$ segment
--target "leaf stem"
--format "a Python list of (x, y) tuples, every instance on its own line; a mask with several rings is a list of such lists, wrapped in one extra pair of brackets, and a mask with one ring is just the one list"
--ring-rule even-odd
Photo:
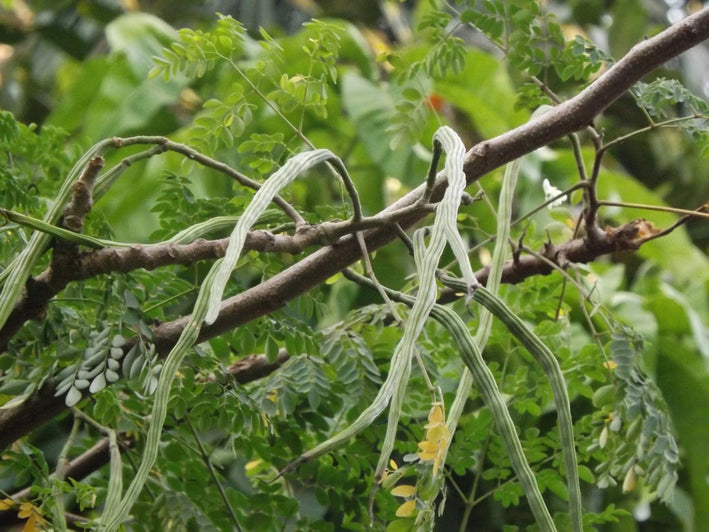
[(597, 202), (599, 206), (610, 206), (626, 208), (639, 209), (674, 213), (692, 217), (697, 217), (707, 219), (709, 219), (709, 213), (701, 212), (709, 207), (709, 203), (706, 203), (697, 208), (697, 210), (689, 210), (665, 206), (629, 203), (625, 202), (603, 201), (605, 200)]
[(196, 442), (199, 449), (199, 453), (208, 469), (224, 503), (228, 510), (234, 525), (235, 530), (241, 532), (242, 528), (238, 521), (236, 514), (229, 500), (216, 472), (209, 456), (201, 440), (190, 419), (188, 411), (185, 411), (185, 420)]

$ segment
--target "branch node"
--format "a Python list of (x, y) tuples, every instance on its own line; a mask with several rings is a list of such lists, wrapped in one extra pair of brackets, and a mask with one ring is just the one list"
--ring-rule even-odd
[(471, 153), (477, 158), (482, 158), (486, 157), (490, 149), (489, 142), (485, 141), (479, 143), (471, 148)]
[(81, 233), (83, 228), (83, 223), (86, 216), (90, 211), (92, 206), (92, 191), (95, 180), (99, 172), (104, 166), (105, 162), (103, 158), (99, 156), (91, 159), (79, 178), (74, 184), (72, 188), (72, 199), (66, 206), (64, 210), (62, 225), (67, 229), (77, 233)]

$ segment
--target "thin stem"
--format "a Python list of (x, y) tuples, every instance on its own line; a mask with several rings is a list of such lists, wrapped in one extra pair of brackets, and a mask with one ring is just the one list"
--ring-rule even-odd
[(303, 134), (301, 130), (292, 123), (281, 111), (253, 82), (231, 58), (218, 54), (228, 63), (232, 66), (237, 73), (242, 79), (261, 99), (294, 133), (299, 138), (311, 149), (315, 149), (315, 145)]
[(577, 133), (573, 133), (568, 136), (571, 143), (575, 161), (577, 168), (581, 181), (586, 181), (587, 179), (585, 164), (582, 153), (582, 149)]
[[(147, 142), (140, 142), (137, 144), (155, 144), (154, 146), (137, 153), (125, 157), (112, 167), (104, 172), (97, 180), (93, 188), (93, 193), (95, 202), (103, 196), (118, 178), (121, 174), (134, 164), (142, 160), (146, 160), (156, 155), (164, 153), (168, 149), (165, 147), (166, 137), (144, 136), (139, 138), (143, 138)], [(114, 148), (119, 148), (123, 146), (122, 141), (128, 141), (125, 145), (131, 145), (130, 140), (135, 137), (123, 139), (115, 138), (111, 139)]]
[(550, 198), (533, 209), (525, 214), (514, 220), (511, 224), (513, 226), (519, 223), (532, 216), (543, 209), (550, 204), (565, 196), (568, 196), (572, 192), (579, 189), (584, 189), (588, 187), (588, 182), (579, 182), (566, 189), (555, 196)]
[(234, 524), (235, 530), (240, 532), (242, 528), (239, 523), (234, 510), (229, 500), (207, 453), (190, 419), (188, 412), (186, 410), (185, 415), (185, 420), (198, 446), (200, 455), (208, 469), (213, 480), (228, 510)]
[(437, 170), (443, 149), (440, 141), (434, 138), (433, 145), (433, 152), (425, 187), (423, 194), (419, 198), (418, 202), (423, 203), (428, 203), (430, 200), (437, 175)]
[(52, 495), (54, 499), (54, 506), (53, 510), (54, 518), (54, 526), (61, 532), (67, 530), (67, 524), (62, 491), (58, 484), (64, 480), (69, 463), (67, 456), (76, 438), (81, 422), (79, 418), (75, 416), (70, 433), (58, 457), (52, 485)]
[[(634, 136), (660, 128), (671, 127), (678, 123), (691, 120), (700, 119), (705, 119), (709, 118), (709, 115), (695, 115), (675, 118), (660, 122), (655, 123), (647, 114), (650, 125), (631, 132), (620, 137), (615, 138), (604, 145), (602, 149), (606, 151), (611, 147), (628, 139)], [(640, 106), (639, 107), (644, 111), (644, 107)]]
[[(600, 172), (601, 164), (605, 151), (601, 148), (597, 147), (592, 172), (590, 179), (586, 182), (587, 186), (584, 190), (584, 212), (582, 216), (585, 222), (589, 238), (592, 242), (598, 240), (600, 231), (600, 227), (598, 227), (597, 214), (599, 206), (599, 202), (597, 194), (597, 185)], [(578, 230), (579, 224), (577, 224), (576, 230)]]
[(558, 322), (561, 312), (561, 308), (563, 304), (565, 292), (567, 285), (567, 280), (564, 276), (562, 283), (561, 292), (558, 299), (554, 320)]
[[(196, 161), (204, 166), (214, 169), (230, 177), (242, 185), (257, 191), (261, 188), (261, 184), (245, 175), (237, 171), (230, 166), (200, 153), (185, 145), (176, 142), (168, 141), (165, 147), (171, 151), (183, 154), (190, 159)], [(283, 210), (290, 219), (298, 226), (308, 224), (305, 220), (288, 202), (278, 195), (273, 198), (273, 202)]]
[(705, 203), (693, 211), (689, 210), (671, 207), (663, 206), (639, 204), (623, 202), (605, 201), (598, 201), (599, 206), (611, 206), (656, 211), (676, 213), (691, 217), (698, 217), (706, 219), (709, 219), (709, 213), (701, 212), (709, 207), (709, 203)]
[[(378, 280), (373, 270), (370, 258), (366, 246), (364, 238), (360, 231), (354, 234), (358, 240), (362, 254), (365, 272), (382, 299), (388, 307), (389, 311), (399, 327), (404, 328), (404, 322), (397, 310), (396, 307), (387, 294), (383, 286)], [(418, 349), (414, 346), (413, 350), (414, 356), (421, 371), (428, 390), (431, 391), (435, 389)], [(379, 485), (375, 484), (375, 489)]]
[(401, 226), (400, 224), (394, 222), (393, 226), (394, 230), (399, 238), (406, 247), (410, 256), (413, 257), (414, 253), (414, 249), (412, 240), (410, 239), (408, 235)]
[(194, 286), (176, 294), (154, 304), (143, 308), (143, 312), (147, 314), (152, 311), (175, 300), (198, 290), (198, 286)]
[(403, 326), (403, 321), (391, 299), (388, 296), (380, 282), (378, 280), (373, 270), (371, 262), (364, 238), (361, 232), (354, 233), (355, 234), (361, 249), (363, 263), (365, 272), (367, 276), (372, 282), (380, 296), (387, 306), (391, 314), (398, 326)]
[[(475, 506), (475, 496), (484, 468), (485, 457), (493, 434), (489, 433), (487, 436), (478, 454), (479, 457), (475, 472), (473, 483), (471, 487), (469, 495), (462, 500), (465, 502), (465, 508), (464, 513), (461, 519), (461, 523), (459, 528), (459, 532), (465, 532), (467, 529), (467, 523), (469, 520), (472, 510)], [(506, 357), (502, 373), (503, 378), (507, 368), (507, 364), (509, 357)]]
[[(260, 190), (261, 184), (238, 171), (226, 164), (207, 156), (184, 144), (172, 141), (163, 136), (136, 136), (124, 138), (116, 137), (111, 139), (114, 149), (133, 145), (150, 144), (157, 145), (143, 152), (126, 157), (115, 166), (101, 176), (96, 185), (94, 194), (96, 198), (103, 195), (120, 173), (136, 162), (168, 151), (179, 153), (188, 159), (193, 160), (205, 167), (213, 169), (230, 177), (241, 185), (254, 190)], [(277, 196), (272, 200), (290, 218), (299, 226), (307, 223), (301, 215), (286, 201), (281, 196)]]
[(358, 222), (363, 219), (363, 215), (359, 195), (357, 189), (348, 172), (343, 162), (339, 158), (335, 157), (328, 162), (328, 165), (332, 165), (336, 170), (342, 180), (353, 205), (353, 222)]

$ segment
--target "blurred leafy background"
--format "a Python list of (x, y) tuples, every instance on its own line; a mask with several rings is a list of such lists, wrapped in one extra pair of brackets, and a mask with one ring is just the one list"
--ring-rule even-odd
[[(529, 96), (518, 68), (477, 32), (462, 26), (458, 35), (466, 43), (464, 65), (456, 72), (434, 73), (420, 85), (390, 83), (385, 53), (392, 64), (416, 61), (435, 45), (435, 37), (418, 28), (431, 11), (429, 2), (273, 0), (154, 1), (122, 0), (70, 1), (5, 1), (0, 16), (0, 106), (27, 124), (36, 123), (42, 138), (25, 158), (32, 161), (37, 197), (50, 197), (69, 163), (96, 141), (110, 136), (163, 135), (200, 147), (216, 158), (261, 178), (291, 154), (293, 133), (251, 93), (222, 129), (214, 129), (220, 108), (202, 109), (210, 97), (226, 102), (244, 80), (223, 64), (199, 78), (179, 73), (166, 79), (148, 76), (163, 48), (178, 38), (176, 28), (211, 29), (216, 23), (215, 12), (231, 15), (246, 27), (242, 69), (260, 68), (264, 90), (271, 80), (272, 97), (287, 110), (286, 90), (278, 94), (279, 75), (308, 72), (313, 63), (303, 49), (316, 27), (302, 29), (314, 17), (335, 21), (340, 29), (336, 82), (325, 68), (323, 74), (329, 98), (290, 113), (312, 142), (343, 157), (357, 184), (369, 215), (420, 183), (427, 170), (429, 139), (439, 124), (432, 108), (471, 145), (527, 121)], [(578, 368), (598, 366), (604, 357), (599, 348), (578, 352), (596, 336), (608, 341), (608, 319), (630, 325), (645, 336), (644, 362), (667, 402), (680, 446), (683, 466), (674, 503), (662, 506), (641, 489), (624, 494), (619, 486), (589, 491), (588, 505), (600, 514), (609, 503), (630, 511), (606, 530), (698, 530), (709, 520), (708, 445), (709, 365), (709, 223), (693, 220), (670, 235), (647, 244), (635, 254), (609, 257), (580, 269), (579, 280), (595, 291), (597, 307), (587, 320), (573, 290), (561, 291), (561, 279), (532, 279), (504, 290), (509, 300), (561, 353), (566, 347), (565, 370), (578, 377), (574, 410), (580, 414), (594, 410)], [(231, 482), (241, 490), (236, 502), (253, 505), (255, 516), (295, 513), (291, 499), (271, 488), (272, 495), (258, 502), (239, 469), (249, 453), (254, 457), (296, 456), (307, 444), (288, 434), (310, 423), (320, 432), (322, 421), (343, 406), (364, 405), (378, 383), (377, 371), (398, 336), (375, 319), (348, 332), (327, 329), (352, 318), (349, 312), (377, 299), (341, 280), (275, 315), (211, 342), (209, 349), (219, 356), (273, 349), (273, 339), (298, 345), (320, 340), (298, 332), (302, 318), (320, 309), (310, 321), (330, 343), (332, 363), (324, 369), (299, 358), (257, 386), (237, 409), (217, 389), (208, 390), (212, 406), (196, 402), (190, 415), (197, 426), (221, 409), (257, 430), (214, 445), (241, 449), (238, 460), (223, 453), (225, 471), (232, 467)], [(118, 240), (146, 242), (215, 215), (238, 211), (244, 201), (224, 179), (170, 155), (135, 165), (93, 209), (91, 227)], [(600, 174), (599, 194), (609, 200), (693, 209), (709, 198), (707, 146), (681, 129), (663, 128), (632, 136), (612, 148)], [(702, 5), (698, 2), (578, 1), (541, 3), (545, 12), (553, 13), (567, 38), (583, 34), (616, 60), (638, 42)], [(372, 463), (372, 448), (384, 429), (380, 424), (364, 439), (336, 456), (303, 467), (302, 479), (318, 475), (321, 486), (294, 485), (295, 496), (313, 522), (356, 523), (366, 502), (352, 510), (347, 494), (367, 491), (368, 482), (333, 466), (336, 459), (356, 472)], [(541, 182), (545, 176), (562, 190), (576, 183), (576, 163), (569, 145), (561, 142), (526, 158), (515, 210), (520, 217), (544, 201)], [(505, 473), (491, 468), (479, 492), (502, 493), (494, 503), (485, 498), (473, 508), (470, 530), (496, 530), (515, 515), (507, 506), (515, 494), (503, 490)], [(705, 101), (709, 92), (709, 47), (705, 44), (688, 52), (645, 80), (678, 78)], [(347, 216), (341, 190), (322, 179), (320, 188), (297, 182), (288, 193), (314, 220)], [(610, 140), (647, 127), (647, 118), (630, 94), (609, 107), (595, 126)], [(523, 379), (522, 364), (506, 359), (510, 341), (499, 330), (488, 353), (510, 394), (524, 399), (534, 388), (533, 375)], [(527, 246), (538, 247), (549, 235), (557, 241), (570, 236), (569, 220), (580, 197), (572, 196), (571, 207), (537, 213), (527, 231)], [(451, 455), (452, 482), (467, 492), (474, 480), (465, 457), (487, 437), (471, 414)], [(400, 289), (412, 267), (402, 245), (379, 250), (374, 266), (383, 282)], [(140, 299), (170, 298), (193, 289), (195, 271), (171, 273), (172, 288), (139, 272)], [(476, 203), (461, 210), (460, 221), (474, 247), (494, 232), (494, 216)], [(678, 218), (671, 213), (607, 207), (602, 212), (604, 222), (618, 226), (640, 215), (665, 228)], [(366, 384), (359, 395), (342, 397), (325, 384), (345, 366)], [(563, 97), (574, 96), (584, 81), (562, 79), (549, 64), (542, 64), (538, 76)], [(465, 506), (451, 485), (440, 530), (459, 522)], [(293, 259), (265, 257), (242, 280), (245, 287)], [(535, 426), (549, 424), (543, 412), (519, 406), (521, 425), (528, 424), (527, 444), (536, 440)], [(444, 383), (461, 370), (443, 351), (430, 350)], [(195, 482), (198, 472), (171, 471), (173, 492), (163, 495), (185, 505), (181, 475)], [(270, 413), (277, 428), (263, 428), (256, 414), (276, 389), (280, 402)], [(113, 419), (116, 395), (98, 400), (96, 416)], [(498, 170), (480, 182), (488, 195), (495, 198), (501, 174)], [(282, 50), (277, 54), (258, 45), (263, 27)], [(33, 436), (34, 446), (47, 447), (57, 438), (48, 432)], [(164, 452), (175, 461), (183, 458), (184, 448), (173, 441)], [(164, 320), (185, 307), (174, 304), (152, 316)], [(43, 205), (26, 196), (25, 212), (42, 212)], [(568, 318), (561, 330), (552, 325), (560, 307)], [(411, 413), (419, 413), (427, 398), (412, 399)], [(431, 346), (447, 344), (436, 330), (429, 337)], [(378, 494), (377, 504), (394, 509), (396, 503)], [(129, 281), (117, 281), (109, 290), (121, 294)], [(286, 442), (274, 450), (271, 431)], [(304, 379), (311, 383), (306, 399), (299, 388)], [(310, 412), (299, 415), (297, 406), (309, 401)], [(485, 247), (479, 247), (478, 265), (485, 263)], [(680, 101), (672, 110), (680, 115), (687, 109)], [(94, 286), (96, 298), (109, 287)], [(590, 378), (593, 389), (605, 377)], [(406, 430), (421, 433), (414, 421)], [(325, 484), (339, 487), (328, 495)], [(590, 436), (598, 427), (582, 427)], [(594, 153), (584, 150), (587, 165)], [(110, 311), (121, 314), (120, 301)], [(67, 324), (57, 315), (57, 328)], [(205, 361), (194, 364), (207, 372)]]

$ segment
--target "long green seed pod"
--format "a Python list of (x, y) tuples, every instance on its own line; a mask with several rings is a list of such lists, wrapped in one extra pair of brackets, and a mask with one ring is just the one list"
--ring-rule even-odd
[[(74, 232), (55, 225), (49, 224), (42, 220), (28, 216), (18, 212), (0, 208), (0, 215), (15, 223), (72, 243), (95, 249), (107, 247), (124, 248), (134, 246), (134, 243), (109, 240)], [(200, 222), (180, 231), (167, 240), (143, 245), (146, 248), (154, 248), (170, 244), (188, 244), (201, 237), (212, 232), (233, 228), (239, 218), (235, 216), (219, 216)], [(269, 217), (267, 213), (258, 218), (262, 224)]]
[[(392, 356), (388, 375), (371, 404), (363, 410), (359, 417), (339, 433), (298, 457), (281, 471), (280, 475), (292, 470), (298, 465), (332, 450), (338, 447), (367, 427), (382, 413), (394, 395), (398, 393), (397, 398), (390, 411), (388, 427), (379, 461), (380, 465), (386, 462), (392, 447), (401, 407), (401, 399), (410, 375), (413, 349), (433, 306), (437, 295), (436, 272), (451, 227), (455, 227), (457, 212), (465, 185), (465, 177), (462, 171), (462, 143), (458, 146), (450, 146), (456, 153), (454, 157), (446, 157), (446, 167), (449, 183), (443, 198), (437, 207), (428, 247), (420, 244), (418, 257), (416, 261), (419, 284), (418, 296), (411, 310), (404, 328), (403, 336), (397, 345)], [(436, 139), (448, 144), (456, 142), (457, 136), (450, 128), (443, 127), (436, 134)]]
[[(112, 532), (126, 520), (146, 481), (157, 458), (161, 434), (166, 416), (172, 382), (187, 353), (191, 350), (198, 338), (202, 325), (211, 310), (215, 317), (218, 313), (224, 286), (221, 282), (225, 283), (234, 265), (224, 267), (227, 257), (215, 262), (202, 284), (194, 306), (193, 312), (177, 342), (166, 358), (158, 382), (142, 459), (138, 469), (121, 502), (106, 507), (101, 521), (107, 531)], [(335, 157), (329, 150), (316, 150), (298, 154), (292, 158), (278, 171), (271, 176), (259, 190), (238, 221), (230, 242), (228, 256), (235, 262), (242, 250), (246, 234), (279, 190), (295, 179), (300, 172), (318, 163)]]
[[(582, 519), (583, 513), (577, 461), (574, 439), (572, 418), (568, 393), (561, 369), (556, 358), (549, 349), (501, 299), (484, 287), (479, 287), (475, 292), (473, 298), (487, 309), (506, 326), (510, 332), (528, 351), (544, 371), (553, 393), (557, 415), (560, 435), (561, 447), (569, 494), (569, 506), (571, 521), (574, 532), (579, 532), (583, 530)], [(445, 279), (443, 283), (459, 291), (466, 291), (466, 282)]]
[(430, 305), (435, 301), (437, 290), (435, 282), (437, 268), (444, 245), (447, 241), (461, 266), (465, 281), (469, 285), (465, 292), (470, 295), (478, 283), (474, 275), (463, 241), (457, 229), (457, 215), (462, 194), (466, 185), (465, 175), (463, 169), (464, 146), (462, 140), (451, 128), (441, 127), (435, 132), (433, 140), (434, 147), (440, 145), (446, 153), (445, 169), (448, 185), (443, 199), (436, 208), (434, 224), (431, 230), (431, 241), (427, 248), (424, 242), (424, 230), (417, 230), (414, 235), (414, 258), (419, 281), (419, 289), (418, 300), (422, 301), (421, 305), (427, 312), (421, 314), (412, 312), (409, 318), (409, 326), (417, 328), (416, 337), (411, 338), (411, 343), (406, 345), (409, 366), (404, 378), (399, 379), (391, 399), (386, 432), (375, 473), (375, 482), (381, 478), (388, 464), (395, 442), (400, 416), (403, 406), (410, 373), (411, 354), (415, 348), (415, 342), (428, 316)]
[[(431, 311), (431, 316), (448, 330), (476, 384), (502, 438), (515, 472), (519, 478), (536, 520), (545, 532), (557, 530), (545, 504), (534, 475), (526, 459), (512, 419), (492, 373), (484, 362), (480, 351), (462, 319), (450, 308), (436, 304)], [(474, 300), (488, 302), (496, 314), (512, 313), (509, 308), (500, 306), (501, 301), (480, 286), (473, 294)], [(387, 288), (387, 293), (390, 298), (411, 306), (415, 304), (415, 298)], [(344, 275), (361, 284), (372, 285), (369, 280), (349, 270)], [(522, 334), (534, 336), (525, 326)], [(456, 288), (466, 286), (466, 283), (459, 283)]]
[(210, 292), (209, 306), (205, 320), (206, 325), (212, 324), (217, 318), (223, 292), (230, 275), (240, 255), (248, 231), (279, 191), (295, 179), (299, 174), (313, 166), (325, 161), (338, 159), (329, 150), (319, 149), (296, 155), (290, 159), (264, 183), (262, 187), (258, 190), (247, 208), (239, 219), (231, 235), (227, 250)]
[(151, 413), (149, 426), (141, 462), (135, 475), (122, 499), (118, 500), (111, 506), (106, 506), (101, 521), (107, 531), (111, 532), (117, 529), (127, 518), (144, 485), (157, 458), (162, 430), (166, 416), (172, 382), (187, 353), (191, 350), (199, 335), (201, 324), (206, 314), (209, 298), (209, 290), (213, 284), (220, 261), (216, 261), (205, 279), (196, 301), (192, 315), (175, 345), (166, 358), (161, 372), (155, 394), (153, 408)]
[[(489, 335), (492, 314), (501, 320), (512, 334), (526, 347), (544, 371), (551, 386), (557, 412), (563, 457), (567, 479), (571, 523), (573, 532), (581, 532), (583, 528), (582, 519), (583, 514), (572, 422), (568, 394), (561, 370), (555, 357), (542, 341), (529, 330), (519, 317), (514, 314), (496, 294), (499, 288), (506, 247), (510, 232), (512, 205), (516, 183), (520, 168), (521, 158), (506, 166), (498, 207), (496, 244), (494, 249), (486, 288), (477, 291), (473, 298), (484, 306), (487, 311), (481, 312), (478, 329), (475, 338), (477, 345), (482, 351)], [(448, 429), (453, 433), (472, 384), (469, 380), (470, 375), (464, 374), (459, 385), (459, 391), (449, 413)], [(456, 289), (467, 295), (469, 291), (469, 280), (464, 277), (463, 282), (453, 282)], [(551, 107), (543, 104), (532, 115), (532, 120), (547, 112)]]
[(472, 374), (483, 399), (489, 410), (501, 436), (515, 472), (523, 488), (528, 502), (537, 522), (543, 531), (555, 531), (556, 527), (543, 499), (534, 475), (527, 461), (513, 421), (502, 396), (498, 388), (493, 375), (483, 360), (482, 355), (465, 324), (455, 311), (445, 306), (437, 305), (433, 308), (431, 315), (448, 330), (457, 345), (465, 363)]

